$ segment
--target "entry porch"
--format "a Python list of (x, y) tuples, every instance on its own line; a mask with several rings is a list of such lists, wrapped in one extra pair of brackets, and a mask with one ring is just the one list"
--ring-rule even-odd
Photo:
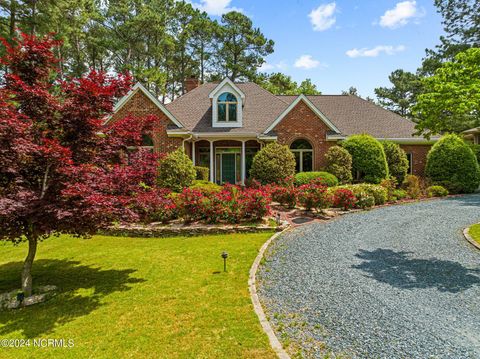
[(256, 139), (251, 139), (247, 138), (237, 139), (208, 138), (202, 139), (198, 139), (187, 142), (186, 150), (189, 154), (195, 166), (200, 166), (209, 168), (210, 172), (209, 180), (214, 183), (221, 184), (227, 183), (244, 185), (249, 173), (252, 163), (254, 155), (262, 148), (263, 144)]

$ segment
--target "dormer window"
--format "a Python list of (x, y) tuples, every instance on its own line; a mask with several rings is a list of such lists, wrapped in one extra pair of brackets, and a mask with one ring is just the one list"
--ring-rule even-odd
[(235, 128), (239, 128), (243, 127), (243, 108), (245, 104), (245, 95), (238, 86), (229, 79), (227, 77), (210, 92), (209, 97), (211, 99), (212, 109), (212, 127)]
[(236, 96), (228, 92), (224, 92), (219, 96), (217, 101), (218, 111), (218, 122), (237, 122), (237, 108), (238, 102)]

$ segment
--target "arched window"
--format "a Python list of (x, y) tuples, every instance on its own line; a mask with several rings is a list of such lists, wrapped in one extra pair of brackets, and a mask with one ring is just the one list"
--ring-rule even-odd
[(236, 97), (232, 93), (226, 92), (221, 94), (218, 98), (217, 102), (218, 110), (218, 122), (237, 122), (237, 106), (238, 102)]
[(290, 148), (294, 155), (296, 160), (296, 172), (308, 172), (313, 170), (313, 148), (309, 141), (302, 139), (300, 139), (295, 141), (291, 144)]

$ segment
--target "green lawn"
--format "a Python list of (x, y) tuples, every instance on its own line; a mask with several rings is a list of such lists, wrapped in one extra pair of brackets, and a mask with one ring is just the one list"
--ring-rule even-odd
[[(33, 272), (35, 285), (55, 284), (60, 288), (60, 294), (46, 303), (26, 308), (0, 313), (0, 338), (31, 338), (74, 339), (74, 349), (58, 348), (0, 348), (0, 358), (51, 358), (52, 356), (66, 358), (236, 358), (240, 357), (259, 358), (275, 358), (251, 305), (247, 283), (249, 269), (260, 247), (272, 233), (262, 234), (145, 239), (96, 236), (88, 240), (65, 237), (50, 239), (40, 244)], [(26, 252), (26, 245), (15, 247), (8, 243), (0, 245), (0, 293), (18, 288), (21, 265)], [(223, 261), (220, 256), (223, 249), (229, 252), (228, 273), (223, 273)]]
[(480, 224), (474, 224), (476, 225), (472, 225), (469, 229), (469, 233), (472, 238), (480, 244)]

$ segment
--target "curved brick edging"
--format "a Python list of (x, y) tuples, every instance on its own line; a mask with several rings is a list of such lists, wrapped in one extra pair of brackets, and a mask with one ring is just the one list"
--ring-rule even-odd
[(471, 237), (469, 233), (469, 227), (468, 227), (463, 230), (463, 234), (466, 240), (475, 247), (480, 250), (480, 244)]
[(267, 335), (272, 348), (280, 359), (290, 359), (290, 357), (284, 349), (281, 343), (278, 339), (271, 325), (266, 316), (257, 294), (256, 283), (256, 273), (266, 250), (272, 241), (274, 240), (289, 228), (289, 226), (282, 231), (276, 233), (265, 242), (260, 249), (258, 254), (254, 261), (250, 270), (249, 278), (248, 282), (251, 299), (256, 314), (264, 331)]

